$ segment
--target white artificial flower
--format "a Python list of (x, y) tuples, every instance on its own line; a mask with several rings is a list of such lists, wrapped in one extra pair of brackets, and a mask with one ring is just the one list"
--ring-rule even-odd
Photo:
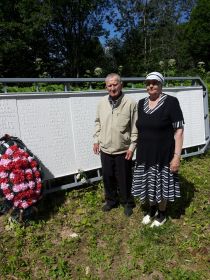
[(81, 180), (81, 184), (82, 182), (83, 184), (87, 182), (86, 178), (82, 178)]
[(76, 179), (79, 180), (80, 180), (81, 175), (80, 174), (79, 172), (76, 176)]

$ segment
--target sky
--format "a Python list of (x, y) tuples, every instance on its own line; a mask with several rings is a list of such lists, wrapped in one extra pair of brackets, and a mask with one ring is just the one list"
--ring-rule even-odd
[[(107, 22), (103, 24), (103, 27), (110, 32), (109, 38), (113, 38), (115, 37), (119, 38), (120, 37), (119, 33), (115, 32), (114, 29), (115, 29), (114, 24), (108, 24)], [(102, 45), (105, 46), (106, 40), (107, 39), (103, 36), (99, 37), (99, 39)]]

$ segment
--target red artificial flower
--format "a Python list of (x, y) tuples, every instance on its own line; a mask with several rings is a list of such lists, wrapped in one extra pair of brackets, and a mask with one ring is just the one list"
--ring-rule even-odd
[(8, 166), (2, 166), (1, 164), (0, 168), (0, 172), (5, 172), (7, 170)]
[(16, 159), (16, 158), (20, 158), (21, 155), (19, 151), (15, 151), (13, 154), (13, 158)]
[(28, 161), (25, 159), (23, 159), (21, 163), (22, 164), (22, 168), (26, 169), (29, 165)]
[(0, 184), (3, 183), (8, 183), (8, 178), (0, 178)]
[(12, 171), (15, 167), (15, 163), (12, 161), (7, 165), (6, 169), (9, 171)]
[(35, 171), (35, 177), (38, 178), (40, 177), (40, 172), (39, 171)]
[(27, 158), (30, 156), (27, 152), (24, 152), (23, 155), (24, 156)]
[(27, 173), (26, 175), (25, 173), (25, 178), (29, 181), (33, 179), (33, 174), (29, 173)]
[(17, 170), (21, 169), (21, 161), (19, 160), (14, 163), (14, 168)]
[(14, 197), (14, 201), (18, 201), (23, 199), (24, 197), (24, 192), (20, 192)]
[(37, 167), (37, 162), (34, 160), (32, 160), (30, 164), (32, 168), (35, 167)]
[(12, 192), (8, 189), (3, 189), (3, 192), (5, 196), (11, 193)]
[(3, 159), (8, 159), (9, 157), (9, 155), (5, 154), (4, 154), (0, 157)]
[(42, 183), (37, 183), (37, 189), (40, 190), (41, 190), (42, 186)]
[(17, 145), (14, 145), (10, 146), (10, 148), (13, 152), (14, 151), (18, 150), (18, 146)]

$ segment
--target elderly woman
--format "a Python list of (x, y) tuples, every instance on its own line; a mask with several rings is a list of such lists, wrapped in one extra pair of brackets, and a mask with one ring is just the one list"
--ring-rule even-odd
[(136, 123), (138, 130), (138, 137), (136, 159), (136, 165), (134, 170), (132, 192), (135, 197), (139, 197), (142, 203), (149, 201), (150, 208), (142, 220), (143, 225), (151, 223), (151, 227), (160, 226), (166, 222), (166, 207), (167, 201), (174, 201), (176, 197), (180, 197), (180, 192), (178, 176), (178, 171), (180, 164), (181, 154), (183, 142), (183, 131), (184, 121), (182, 112), (177, 98), (173, 97), (162, 92), (162, 86), (164, 82), (164, 77), (158, 72), (152, 72), (146, 76), (146, 88), (149, 96), (139, 101), (138, 106), (138, 119)]

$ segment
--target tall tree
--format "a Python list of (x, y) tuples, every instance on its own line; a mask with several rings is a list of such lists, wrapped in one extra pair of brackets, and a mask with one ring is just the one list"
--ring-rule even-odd
[[(179, 29), (177, 28), (182, 22), (188, 20), (190, 12), (195, 3), (195, 0), (189, 0), (184, 2), (180, 0), (177, 1), (173, 0), (169, 1), (165, 0), (150, 0), (134, 1), (128, 0), (124, 1), (120, 0), (116, 0), (115, 2), (118, 8), (118, 16), (115, 24), (117, 29), (121, 31), (122, 37), (125, 43), (124, 45), (126, 49), (124, 53), (129, 53), (129, 57), (127, 56), (127, 64), (132, 64), (134, 72), (141, 69), (143, 72), (159, 68), (159, 61), (166, 61), (172, 58), (176, 59), (177, 54), (178, 34)], [(138, 67), (141, 63), (142, 67)]]
[(20, 1), (10, 1), (2, 0), (0, 10), (0, 34), (1, 38), (0, 53), (0, 65), (1, 75), (7, 77), (26, 77), (36, 76), (39, 72), (39, 68), (36, 63), (36, 59), (41, 57), (43, 59), (48, 56), (48, 41), (43, 32), (49, 17), (45, 1), (24, 0)]
[(190, 18), (190, 20), (186, 27), (186, 33), (188, 41), (188, 50), (191, 55), (192, 55), (194, 62), (195, 66), (199, 61), (205, 62), (208, 71), (209, 69), (210, 71), (210, 23), (209, 25), (210, 19), (210, 1), (206, 0), (198, 0), (198, 2), (194, 9), (192, 11)]
[[(99, 0), (100, 1), (75, 0), (71, 1), (67, 0), (62, 1), (52, 1), (51, 10), (52, 8), (52, 19), (46, 31), (50, 39), (51, 52), (53, 55), (54, 62), (62, 66), (64, 70), (64, 75), (79, 76), (87, 69), (88, 69), (95, 63), (93, 54), (95, 49), (95, 57), (99, 57), (103, 55), (103, 50), (97, 37), (103, 34), (102, 22), (105, 16), (103, 12), (106, 6), (109, 1), (105, 1)], [(88, 52), (94, 62), (90, 64), (90, 57), (88, 57)]]
[(1, 41), (0, 54), (1, 60), (0, 62), (3, 76), (23, 76), (40, 75), (45, 72), (52, 76), (81, 76), (89, 67), (97, 66), (100, 57), (103, 58), (103, 50), (97, 37), (104, 34), (102, 25), (105, 15), (105, 11), (109, 1), (95, 0), (91, 1), (85, 0), (45, 0), (21, 0), (11, 1), (1, 0), (2, 7), (1, 14)]

